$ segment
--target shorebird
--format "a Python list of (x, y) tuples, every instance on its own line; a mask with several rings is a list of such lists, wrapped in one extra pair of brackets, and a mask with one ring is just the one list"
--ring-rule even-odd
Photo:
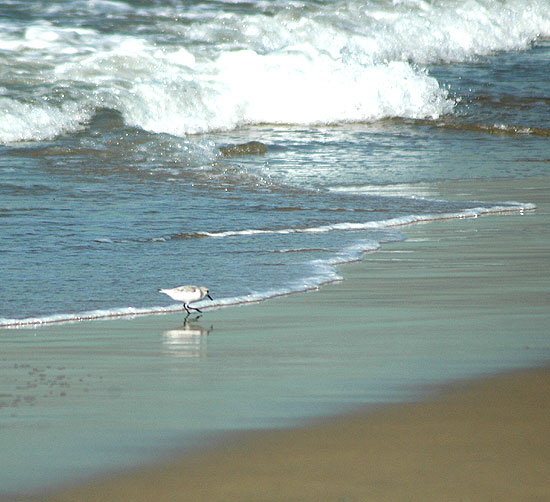
[(191, 309), (201, 313), (203, 312), (200, 309), (192, 307), (188, 304), (199, 301), (206, 297), (213, 300), (209, 293), (208, 288), (201, 286), (185, 285), (169, 289), (160, 289), (159, 292), (166, 294), (174, 300), (182, 302), (184, 307), (189, 315)]

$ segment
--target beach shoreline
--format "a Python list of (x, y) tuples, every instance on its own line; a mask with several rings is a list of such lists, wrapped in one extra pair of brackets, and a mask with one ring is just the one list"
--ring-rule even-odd
[[(388, 2), (147, 1), (49, 2), (32, 0), (0, 3), (2, 75), (0, 105), (0, 350), (0, 502), (200, 501), (539, 500), (548, 498), (548, 430), (550, 374), (550, 125), (547, 66), (550, 55), (550, 0), (483, 0), (458, 9), (456, 0)], [(211, 296), (187, 305), (164, 293), (184, 287), (206, 288)]]
[[(541, 497), (549, 488), (547, 441), (544, 432), (549, 403), (548, 394), (549, 369), (516, 373), (512, 370), (547, 365), (548, 357), (548, 236), (550, 178), (435, 184), (431, 188), (446, 198), (495, 201), (514, 200), (538, 205), (533, 213), (415, 224), (402, 230), (408, 240), (384, 245), (381, 250), (366, 255), (362, 261), (341, 266), (344, 280), (311, 292), (272, 299), (262, 303), (211, 311), (206, 314), (213, 323), (224, 321), (237, 329), (264, 329), (279, 335), (289, 331), (315, 339), (315, 333), (338, 323), (338, 336), (368, 329), (383, 329), (386, 337), (407, 329), (456, 336), (456, 366), (449, 366), (447, 384), (434, 386), (427, 380), (416, 404), (391, 404), (330, 418), (309, 420), (309, 425), (288, 429), (228, 434), (229, 447), (223, 445), (170, 462), (107, 476), (41, 495), (40, 501), (89, 500), (174, 500), (175, 493), (187, 493), (190, 500), (443, 500), (484, 500), (488, 495), (504, 500)], [(474, 371), (474, 381), (460, 377), (480, 361), (462, 361), (461, 334), (470, 336), (467, 350), (475, 350), (476, 331), (499, 343), (511, 354), (508, 361), (486, 361), (484, 372)], [(526, 330), (526, 342), (518, 345), (516, 330)], [(411, 446), (390, 447), (394, 440), (411, 442)], [(512, 487), (510, 469), (517, 473)], [(535, 398), (539, 407), (526, 406)], [(520, 460), (512, 457), (520, 448)], [(403, 386), (407, 375), (395, 387)]]

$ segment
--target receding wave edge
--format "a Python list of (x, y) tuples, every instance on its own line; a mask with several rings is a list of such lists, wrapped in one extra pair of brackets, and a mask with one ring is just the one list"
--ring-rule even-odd
[[(507, 202), (497, 206), (472, 208), (456, 213), (451, 213), (416, 215), (412, 215), (379, 221), (371, 221), (363, 223), (344, 223), (304, 229), (257, 230), (253, 229), (221, 232), (203, 233), (205, 237), (219, 238), (242, 235), (250, 235), (301, 232), (299, 233), (380, 229), (400, 227), (418, 223), (470, 218), (475, 218), (486, 215), (513, 213), (520, 213), (536, 210), (536, 205), (529, 203)], [(55, 314), (39, 317), (33, 317), (21, 319), (10, 319), (0, 318), (0, 328), (17, 328), (34, 327), (64, 323), (121, 318), (131, 318), (139, 316), (164, 314), (181, 312), (182, 308), (178, 305), (141, 308), (127, 307), (103, 310), (88, 311), (74, 314)], [(294, 285), (281, 289), (261, 292), (240, 296), (219, 299), (200, 309), (209, 310), (224, 307), (255, 303), (276, 297), (308, 290), (316, 289), (325, 284), (342, 279), (335, 270), (335, 266), (353, 260), (352, 254), (345, 257), (339, 252), (335, 257), (324, 260), (316, 260), (315, 264), (324, 269), (326, 273), (320, 273), (308, 282), (302, 280), (302, 286)], [(360, 254), (378, 249), (380, 245), (371, 241), (360, 245)]]

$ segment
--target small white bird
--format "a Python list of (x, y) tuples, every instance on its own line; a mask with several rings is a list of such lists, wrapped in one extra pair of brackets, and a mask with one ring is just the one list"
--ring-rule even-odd
[(169, 289), (160, 289), (159, 292), (166, 294), (174, 300), (182, 302), (184, 307), (189, 315), (191, 309), (203, 313), (200, 309), (188, 306), (191, 303), (199, 301), (206, 297), (213, 301), (212, 297), (211, 297), (207, 288), (202, 286), (185, 285)]

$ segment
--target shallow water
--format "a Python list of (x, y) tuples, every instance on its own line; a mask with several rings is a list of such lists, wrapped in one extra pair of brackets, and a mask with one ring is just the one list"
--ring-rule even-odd
[[(550, 157), (547, 70), (550, 53), (550, 3), (546, 0), (453, 2), (249, 2), (25, 2), (10, 0), (0, 5), (0, 327), (180, 308), (157, 290), (182, 284), (207, 284), (218, 306), (309, 289), (340, 278), (336, 264), (356, 259), (388, 242), (401, 240), (400, 225), (416, 221), (473, 216), (499, 210), (522, 211), (531, 201), (443, 201), (432, 182), (534, 177), (547, 174)], [(71, 324), (43, 330), (1, 330), (2, 368), (2, 431), (9, 431), (13, 460), (0, 485), (7, 491), (53, 483), (64, 470), (67, 479), (92, 470), (150, 459), (177, 440), (197, 444), (204, 430), (264, 427), (329, 412), (343, 403), (369, 401), (361, 392), (349, 392), (337, 382), (348, 382), (356, 391), (369, 379), (343, 363), (351, 353), (366, 355), (351, 342), (330, 359), (335, 371), (326, 373), (326, 354), (302, 353), (292, 342), (280, 347), (249, 333), (227, 347), (220, 336), (206, 354), (206, 338), (169, 335), (180, 326), (160, 326), (156, 317), (145, 341), (102, 321), (77, 325)], [(392, 384), (403, 381), (402, 373), (386, 374), (382, 356), (367, 376), (380, 383), (371, 390), (376, 403), (404, 397)], [(219, 148), (251, 142), (260, 142), (268, 148), (263, 154), (224, 156)], [(429, 368), (409, 366), (409, 373), (438, 372), (435, 358)], [(218, 418), (230, 412), (225, 397), (230, 396), (235, 410), (232, 420)], [(236, 425), (252, 406), (258, 411), (248, 422)], [(484, 367), (481, 360), (471, 364), (473, 374)], [(255, 372), (261, 373), (262, 385), (255, 388)], [(239, 372), (245, 360), (252, 370)]]

